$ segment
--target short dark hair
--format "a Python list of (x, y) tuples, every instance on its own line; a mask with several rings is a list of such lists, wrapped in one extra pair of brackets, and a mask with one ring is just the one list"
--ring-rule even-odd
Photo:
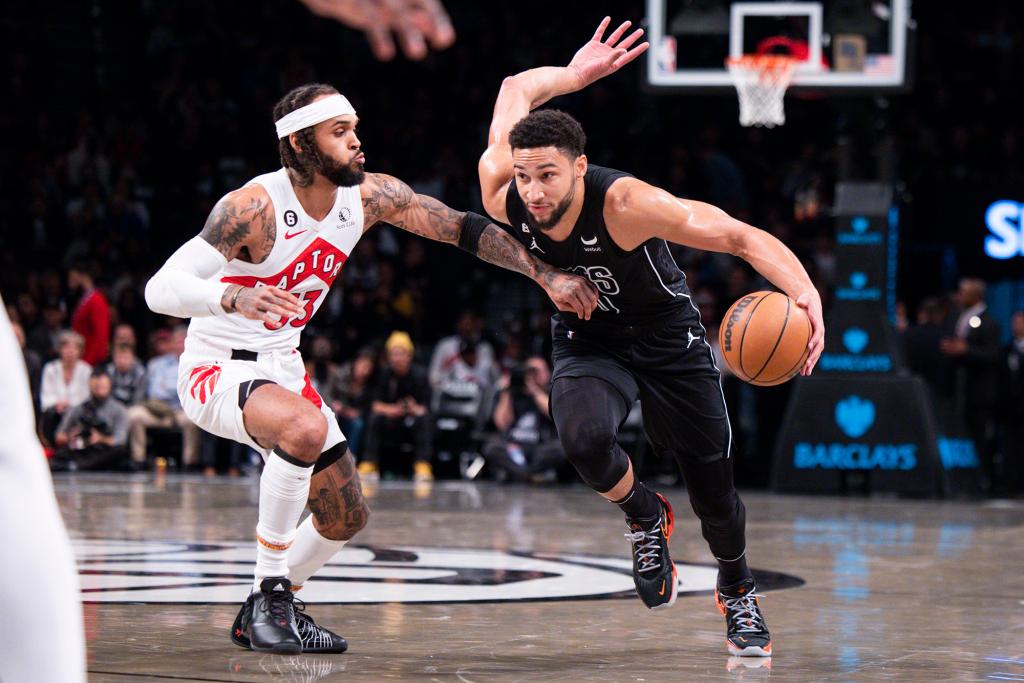
[[(316, 169), (320, 167), (320, 161), (314, 137), (314, 127), (310, 126), (296, 132), (302, 152), (298, 152), (292, 147), (288, 136), (279, 140), (279, 154), (282, 165), (296, 172), (300, 187), (312, 184)], [(330, 85), (319, 83), (311, 83), (294, 88), (274, 105), (273, 116), (275, 122), (290, 113), (313, 102), (318, 96), (338, 94), (337, 89)]]
[(553, 146), (574, 158), (583, 154), (586, 142), (586, 136), (580, 123), (570, 115), (561, 110), (545, 109), (532, 112), (514, 125), (509, 134), (509, 143), (513, 150)]

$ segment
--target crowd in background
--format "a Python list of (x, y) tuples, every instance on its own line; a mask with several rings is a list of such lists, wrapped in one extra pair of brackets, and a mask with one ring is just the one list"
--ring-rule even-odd
[[(44, 5), (14, 3), (0, 10), (6, 46), (0, 120), (11, 133), (0, 156), (5, 182), (0, 192), (0, 290), (24, 341), (43, 437), (54, 452), (88, 448), (95, 463), (119, 458), (128, 466), (145, 466), (154, 451), (176, 452), (185, 465), (236, 470), (248, 456), (209, 442), (184, 420), (174, 390), (183, 323), (150, 314), (141, 295), (146, 279), (176, 246), (196, 233), (219, 196), (278, 164), (269, 111), (280, 94), (305, 81), (326, 81), (341, 88), (358, 110), (369, 170), (392, 173), (456, 208), (482, 211), (474, 171), (501, 78), (530, 66), (565, 63), (604, 13), (623, 14), (621, 3), (595, 2), (585, 11), (558, 12), (537, 1), (511, 6), (447, 2), (459, 36), (455, 46), (420, 63), (377, 64), (360, 35), (309, 15), (298, 3), (254, 2), (244, 6), (201, 2), (79, 3), (64, 0)], [(917, 327), (960, 317), (927, 297), (963, 276), (938, 243), (959, 228), (945, 223), (933, 198), (992, 184), (1024, 183), (1019, 153), (1021, 122), (1015, 115), (1021, 34), (1002, 2), (956, 19), (919, 3), (915, 88), (906, 94), (841, 102), (825, 98), (788, 101), (788, 124), (770, 133), (736, 126), (736, 101), (729, 97), (665, 96), (642, 92), (639, 69), (625, 71), (556, 103), (582, 120), (591, 162), (623, 169), (682, 196), (700, 198), (773, 233), (798, 253), (828, 303), (833, 278), (833, 226), (826, 210), (836, 178), (883, 176), (895, 182), (905, 209), (900, 246), (919, 266), (901, 270), (898, 289)], [(371, 461), (381, 445), (374, 431), (396, 420), (411, 430), (404, 450), (444, 449), (445, 432), (433, 419), (428, 436), (413, 427), (417, 413), (479, 400), (489, 434), (506, 433), (508, 410), (529, 407), (542, 373), (535, 359), (548, 358), (547, 301), (530, 281), (492, 268), (452, 249), (384, 227), (375, 229), (358, 244), (324, 306), (304, 332), (302, 348), (315, 384)], [(786, 389), (756, 391), (726, 379), (746, 467), (736, 468), (741, 484), (763, 483)], [(734, 299), (765, 284), (734, 257), (673, 248), (713, 340), (715, 322)], [(1019, 396), (1020, 333), (988, 354), (993, 375)], [(393, 374), (399, 347), (427, 380), (400, 397)], [(510, 478), (536, 476), (515, 445), (493, 459)], [(919, 353), (954, 360), (949, 348), (909, 345), (912, 366), (931, 374)], [(996, 410), (999, 424), (988, 428), (996, 451), (1005, 426), (1022, 423)], [(489, 366), (477, 397), (469, 379), (460, 390), (458, 373), (482, 372)], [(104, 412), (115, 426), (107, 433), (87, 428), (101, 406)], [(954, 19), (964, 42), (956, 52), (943, 42)], [(443, 392), (432, 357), (454, 374)], [(500, 387), (515, 385), (519, 408), (502, 401)], [(467, 334), (466, 309), (478, 312)], [(980, 62), (990, 77), (974, 78)], [(432, 455), (412, 451), (411, 463)]]

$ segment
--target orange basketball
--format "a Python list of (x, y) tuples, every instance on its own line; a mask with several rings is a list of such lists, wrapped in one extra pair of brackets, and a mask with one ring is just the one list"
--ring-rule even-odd
[(810, 321), (804, 310), (786, 295), (778, 292), (760, 291), (746, 295), (734, 303), (727, 312), (719, 329), (719, 340), (726, 364), (737, 377), (756, 386), (773, 386), (786, 382), (797, 374), (803, 366), (808, 356), (808, 345), (812, 331)]

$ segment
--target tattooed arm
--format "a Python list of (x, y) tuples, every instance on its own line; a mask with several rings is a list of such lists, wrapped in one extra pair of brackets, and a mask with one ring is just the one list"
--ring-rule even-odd
[[(385, 222), (399, 228), (433, 240), (458, 246), (466, 214), (452, 209), (434, 198), (414, 193), (408, 185), (394, 177), (383, 174), (368, 174), (361, 187), (365, 230), (378, 222)], [(596, 288), (585, 278), (563, 272), (535, 258), (515, 239), (491, 222), (482, 231), (474, 254), (479, 258), (494, 265), (523, 274), (539, 284), (560, 310), (572, 310), (581, 318), (588, 319), (597, 304)]]
[(226, 314), (236, 312), (248, 318), (265, 321), (276, 328), (287, 318), (303, 314), (303, 310), (293, 295), (273, 287), (250, 288), (239, 285), (224, 285), (214, 279), (228, 260), (237, 258), (255, 263), (263, 261), (272, 248), (276, 237), (276, 229), (273, 206), (265, 190), (255, 184), (228, 194), (216, 204), (200, 234), (179, 248), (146, 285), (146, 300), (151, 309), (159, 313), (184, 318)]

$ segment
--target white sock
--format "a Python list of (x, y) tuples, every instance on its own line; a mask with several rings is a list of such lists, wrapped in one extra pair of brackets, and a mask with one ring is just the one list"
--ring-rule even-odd
[(263, 578), (287, 576), (288, 571), (287, 556), (296, 534), (296, 528), (308, 498), (313, 465), (300, 466), (287, 461), (275, 451), (267, 459), (260, 481), (259, 516), (257, 528), (257, 558), (254, 587), (257, 591)]
[(323, 537), (313, 525), (313, 515), (309, 515), (298, 528), (291, 548), (288, 554), (288, 576), (294, 588), (300, 587), (347, 543), (347, 540), (334, 540)]

